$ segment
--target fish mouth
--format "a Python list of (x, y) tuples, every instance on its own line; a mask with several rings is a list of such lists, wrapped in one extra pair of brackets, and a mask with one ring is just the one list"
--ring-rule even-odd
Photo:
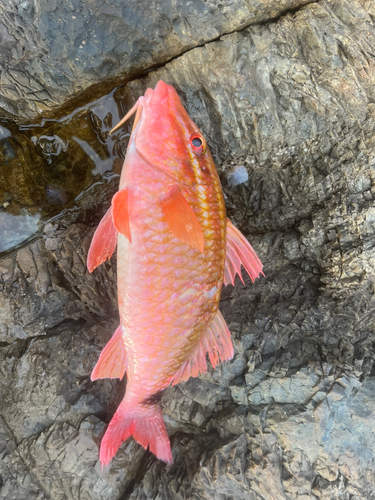
[(152, 100), (160, 102), (164, 99), (168, 97), (169, 90), (168, 89), (169, 86), (163, 81), (161, 79), (156, 85), (154, 90), (149, 88), (146, 90), (145, 95), (140, 97), (135, 104), (121, 120), (109, 133), (111, 134), (124, 124), (135, 112), (136, 114), (134, 122), (132, 129), (132, 133), (133, 132), (139, 121), (141, 117), (144, 103), (148, 103)]
[[(169, 85), (165, 84), (161, 79), (156, 85), (154, 90), (149, 88), (146, 91), (144, 95), (140, 97), (134, 105), (121, 120), (109, 133), (111, 134), (124, 124), (134, 113), (136, 113), (131, 133), (131, 138), (143, 114), (147, 116), (147, 112), (150, 105), (159, 103), (168, 99), (169, 95)], [(167, 169), (157, 165), (138, 148), (136, 142), (136, 136), (134, 136), (134, 141), (137, 152), (142, 159), (152, 167), (162, 172), (176, 182), (178, 182), (177, 177), (170, 173)]]
[(160, 79), (156, 85), (154, 90), (150, 89), (153, 94), (153, 98), (159, 101), (168, 96), (169, 91), (168, 87), (170, 87), (163, 81), (161, 80)]

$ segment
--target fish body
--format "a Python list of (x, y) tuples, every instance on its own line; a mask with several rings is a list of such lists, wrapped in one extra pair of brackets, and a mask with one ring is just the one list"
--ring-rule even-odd
[(121, 176), (119, 190), (114, 197), (112, 205), (95, 233), (88, 257), (88, 266), (90, 271), (111, 255), (117, 242), (118, 301), (121, 324), (102, 353), (91, 379), (127, 376), (126, 394), (109, 425), (101, 446), (100, 457), (102, 464), (107, 464), (115, 454), (122, 442), (132, 435), (141, 444), (167, 463), (172, 463), (172, 455), (159, 404), (162, 391), (170, 384), (179, 382), (207, 371), (206, 352), (215, 368), (217, 362), (233, 357), (233, 348), (229, 331), (218, 309), (223, 281), (232, 282), (243, 263), (253, 280), (261, 271), (262, 265), (245, 238), (227, 221), (223, 194), (215, 166), (202, 134), (186, 112), (174, 88), (160, 81), (154, 90), (148, 89), (135, 105), (136, 117)]

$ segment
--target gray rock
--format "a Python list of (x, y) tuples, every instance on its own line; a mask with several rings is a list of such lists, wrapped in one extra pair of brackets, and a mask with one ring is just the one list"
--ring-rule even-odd
[(44, 500), (50, 497), (43, 492), (38, 480), (30, 473), (27, 465), (18, 452), (16, 442), (9, 428), (2, 418), (0, 418), (0, 455), (1, 459), (0, 464), (0, 498), (5, 500), (18, 500), (22, 498), (26, 498), (32, 500)]
[[(166, 466), (131, 440), (123, 445), (107, 471), (101, 472), (98, 462), (98, 447), (104, 430), (122, 396), (125, 384), (106, 380), (90, 383), (89, 375), (103, 346), (117, 326), (114, 258), (90, 275), (84, 265), (92, 232), (92, 211), (99, 220), (107, 207), (114, 185), (103, 188), (103, 197), (92, 192), (83, 197), (79, 215), (69, 216), (47, 226), (44, 233), (35, 241), (0, 262), (0, 407), (1, 499), (144, 499), (374, 500), (374, 344), (374, 269), (375, 223), (373, 183), (375, 160), (374, 70), (375, 10), (370, 1), (320, 0), (270, 22), (263, 22), (233, 33), (189, 51), (151, 73), (128, 84), (123, 91), (130, 103), (161, 78), (177, 88), (188, 110), (206, 136), (221, 174), (229, 217), (249, 239), (265, 265), (265, 278), (223, 289), (221, 308), (233, 335), (235, 358), (198, 378), (168, 389), (162, 399), (163, 411), (172, 446), (174, 465)], [(227, 174), (235, 165), (244, 165), (249, 177), (245, 183), (228, 185)], [(23, 1), (18, 10), (25, 24), (38, 10)], [(54, 96), (45, 106), (51, 107), (60, 101)], [(164, 51), (158, 61), (167, 62)]]
[[(60, 231), (56, 234), (37, 241), (22, 249), (14, 256), (0, 262), (0, 272), (4, 283), (3, 287), (2, 306), (0, 313), (1, 334), (0, 341), (9, 342), (15, 339), (24, 339), (44, 335), (56, 326), (69, 319), (76, 320), (88, 320), (94, 312), (102, 317), (115, 310), (115, 284), (112, 279), (105, 287), (102, 282), (113, 277), (113, 272), (108, 276), (90, 275), (86, 267), (86, 256), (93, 230), (87, 230), (87, 226), (71, 225), (69, 229)], [(103, 301), (97, 300), (102, 295)], [(88, 234), (82, 234), (86, 230)]]
[(140, 458), (144, 455), (144, 450), (131, 441), (120, 454), (117, 466), (109, 471), (102, 471), (98, 459), (98, 444), (103, 434), (105, 424), (93, 416), (88, 416), (80, 421), (76, 427), (70, 423), (55, 424), (38, 435), (23, 441), (20, 447), (20, 452), (27, 462), (33, 464), (33, 471), (43, 488), (51, 497), (56, 499), (77, 498), (85, 500), (93, 500), (105, 498), (118, 498), (123, 490), (134, 478)]
[[(2, 75), (0, 105), (3, 115), (14, 116), (22, 120), (35, 118), (39, 115), (54, 111), (73, 97), (78, 98), (81, 106), (83, 95), (87, 101), (95, 95), (103, 95), (103, 88), (119, 84), (123, 78), (128, 80), (142, 71), (160, 64), (192, 48), (230, 32), (276, 17), (286, 11), (311, 2), (311, 0), (277, 0), (264, 2), (239, 0), (233, 0), (227, 5), (212, 0), (172, 1), (131, 0), (124, 3), (120, 0), (81, 2), (77, 0), (36, 0), (20, 1), (6, 0), (0, 4), (0, 70)], [(81, 92), (91, 89), (86, 95)]]

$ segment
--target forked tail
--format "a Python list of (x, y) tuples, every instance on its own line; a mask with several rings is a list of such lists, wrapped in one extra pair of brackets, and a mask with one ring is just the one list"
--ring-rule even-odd
[(100, 453), (100, 459), (102, 466), (107, 465), (115, 455), (122, 443), (131, 436), (146, 449), (149, 447), (150, 451), (158, 458), (169, 464), (173, 464), (173, 459), (171, 451), (170, 443), (163, 419), (161, 409), (159, 404), (142, 406), (141, 405), (133, 406), (123, 400), (110, 422), (101, 444)]

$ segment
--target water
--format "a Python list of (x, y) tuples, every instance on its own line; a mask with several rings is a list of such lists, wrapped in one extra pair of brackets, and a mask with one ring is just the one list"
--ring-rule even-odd
[(131, 124), (127, 124), (110, 136), (109, 132), (133, 104), (135, 100), (125, 87), (120, 87), (109, 94), (81, 108), (76, 109), (66, 116), (18, 126), (12, 122), (4, 120), (0, 122), (0, 256), (3, 257), (37, 236), (46, 222), (69, 210), (75, 210), (82, 194), (90, 192), (90, 187), (102, 182), (107, 182), (111, 177), (110, 173), (120, 173), (131, 129)]

